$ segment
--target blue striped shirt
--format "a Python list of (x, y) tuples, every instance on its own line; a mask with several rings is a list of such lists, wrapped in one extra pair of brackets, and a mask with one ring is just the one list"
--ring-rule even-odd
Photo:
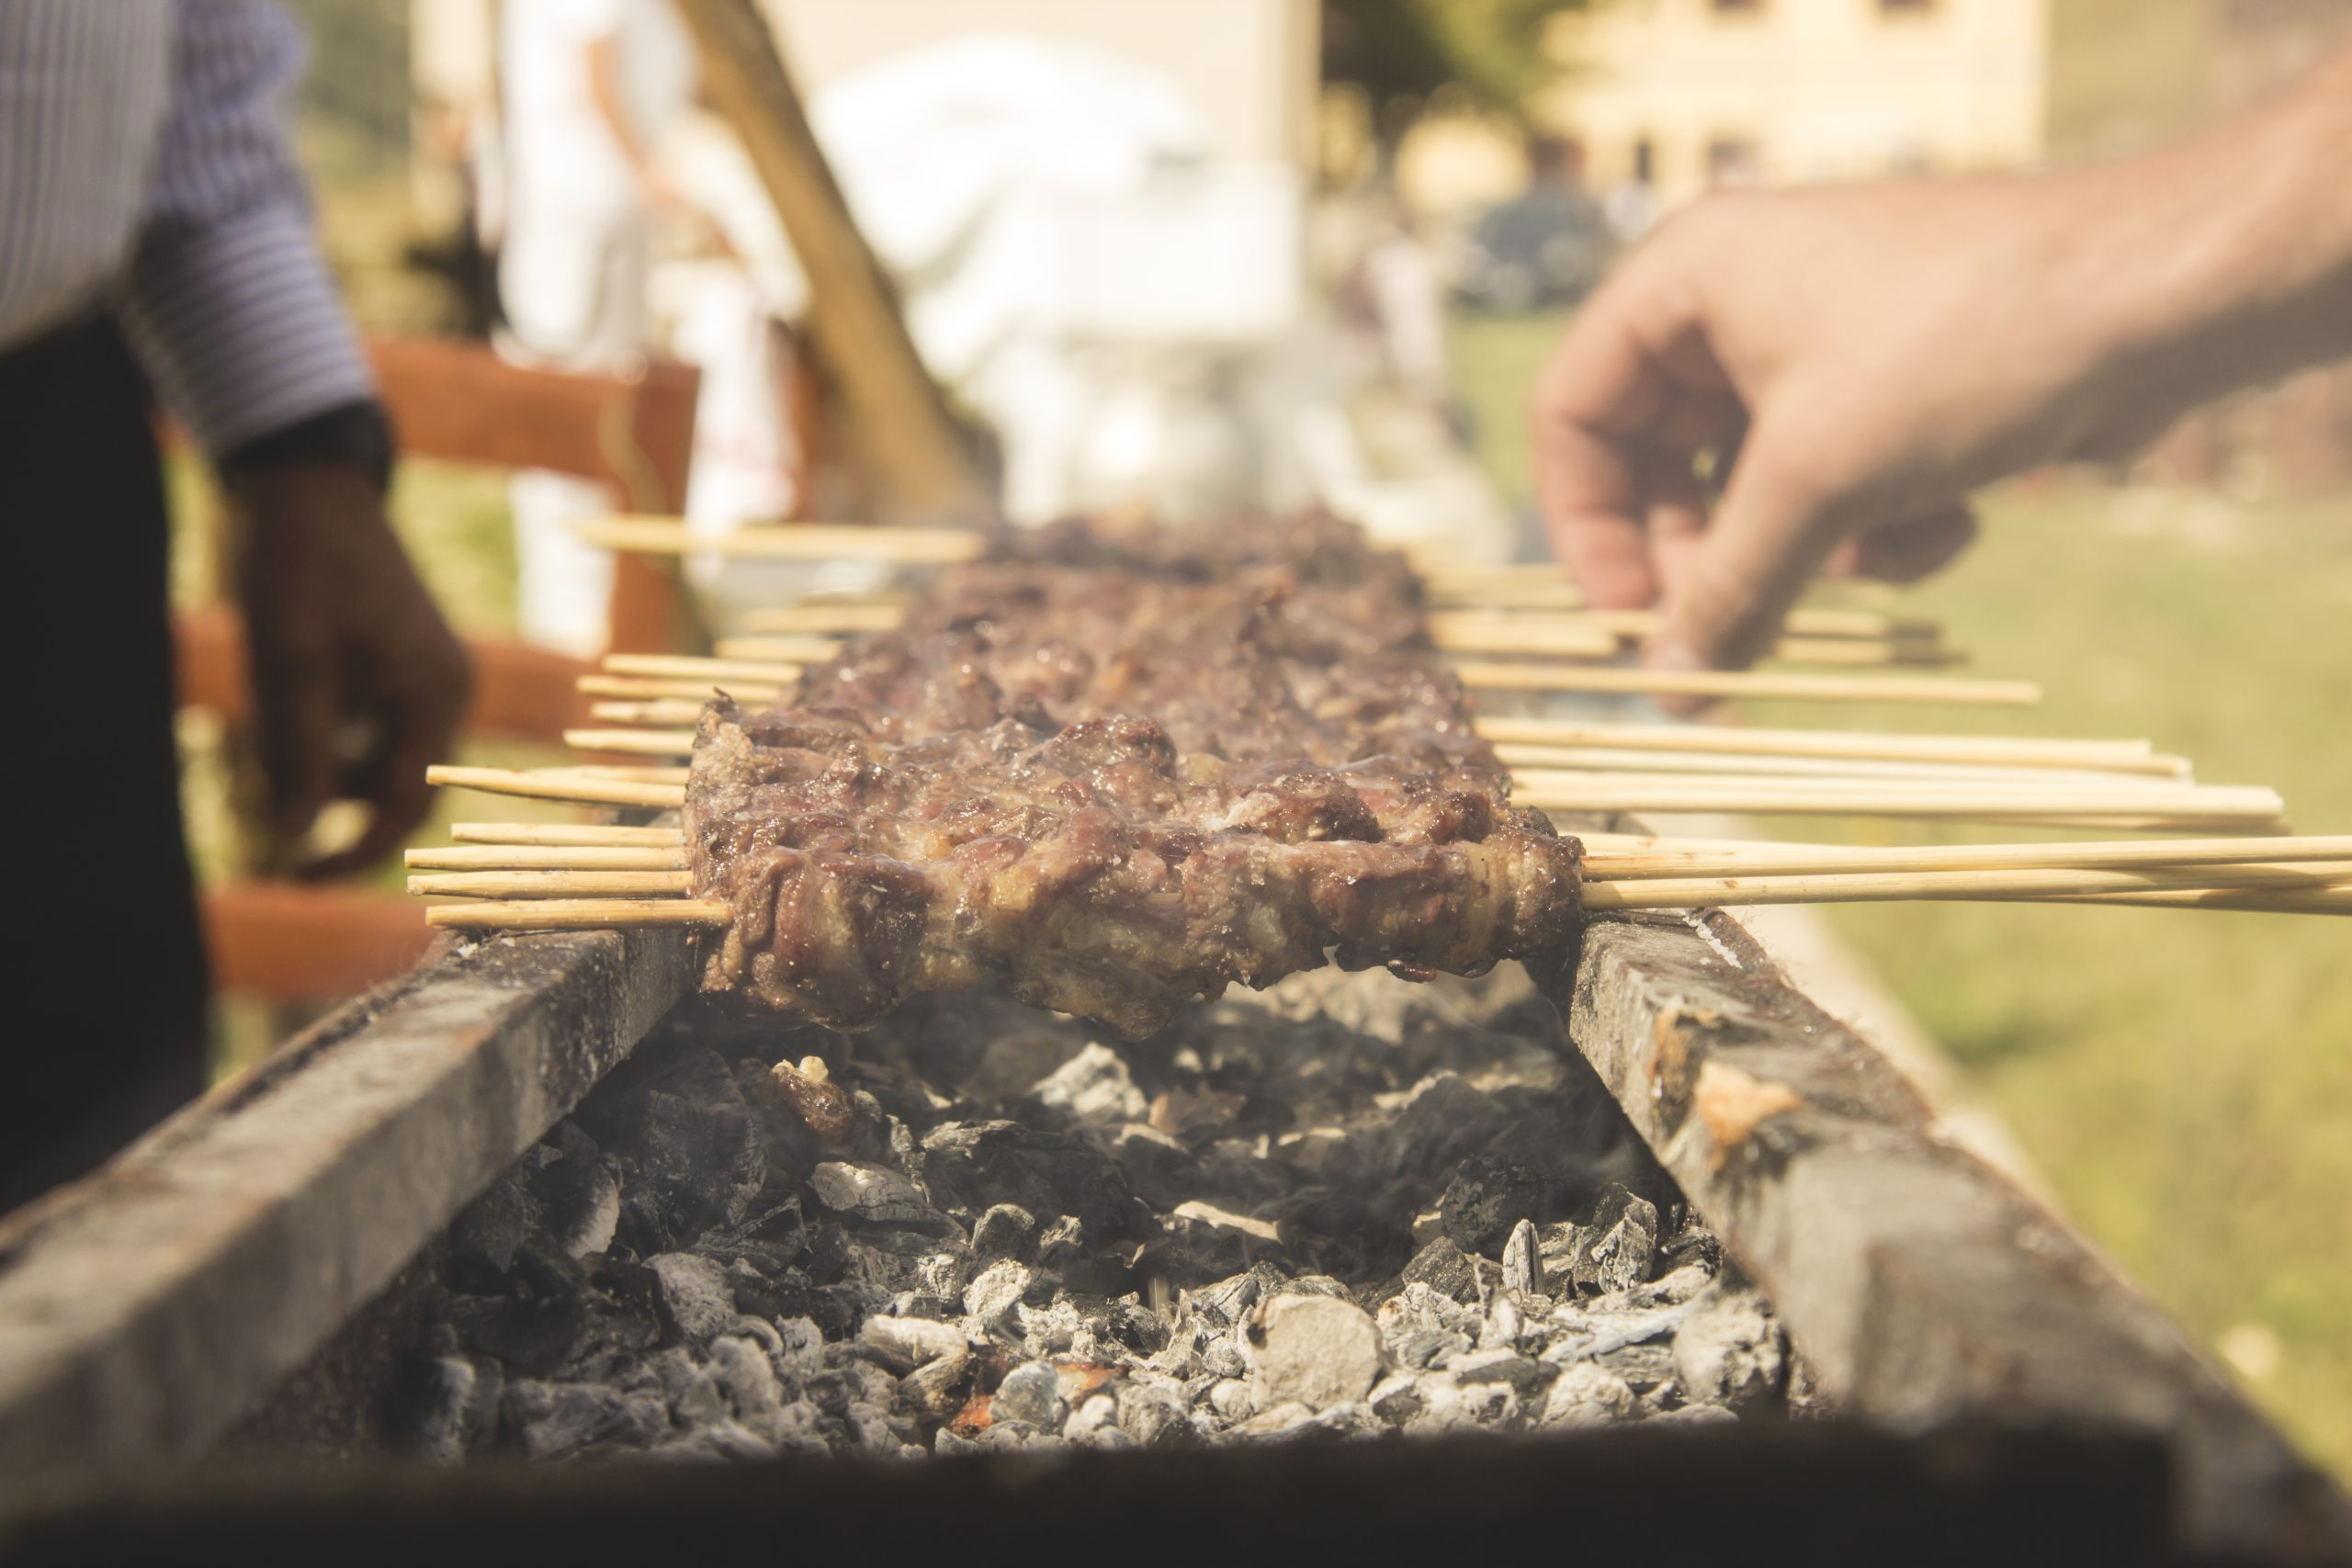
[(0, 0), (0, 353), (102, 308), (114, 310), (164, 402), (214, 456), (375, 390), (365, 355), (312, 236), (308, 193), (288, 146), (288, 98), (307, 61), (301, 29), (274, 0)]

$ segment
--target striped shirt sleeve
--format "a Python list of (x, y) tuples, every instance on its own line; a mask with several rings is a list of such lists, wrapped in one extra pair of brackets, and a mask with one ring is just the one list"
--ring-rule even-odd
[(126, 267), (141, 216), (154, 151), (166, 105), (173, 0), (0, 0), (0, 352), (99, 310)]
[(215, 458), (320, 412), (375, 395), (375, 384), (360, 344), (312, 235), (309, 198), (288, 141), (288, 98), (304, 66), (306, 51), (300, 27), (272, 0), (175, 0), (170, 101), (156, 152), (143, 222), (119, 313), (129, 335), (162, 397)]

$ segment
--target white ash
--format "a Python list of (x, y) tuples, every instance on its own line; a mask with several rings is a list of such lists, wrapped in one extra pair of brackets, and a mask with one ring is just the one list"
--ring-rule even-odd
[[(1586, 1066), (1559, 1047), (1557, 1020), (1519, 975), (1425, 987), (1328, 971), (1193, 1010), (1158, 1038), (1124, 1047), (990, 994), (927, 998), (855, 1039), (688, 1007), (460, 1218), (445, 1240), (440, 1322), (421, 1352), (409, 1441), (441, 1461), (497, 1454), (551, 1460), (628, 1453), (688, 1460), (1062, 1446), (1109, 1448), (1577, 1427), (1634, 1421), (1775, 1417), (1786, 1410), (1792, 1362), (1768, 1304), (1738, 1280)], [(820, 1056), (862, 1112), (853, 1145), (825, 1145), (766, 1084), (769, 1064)]]

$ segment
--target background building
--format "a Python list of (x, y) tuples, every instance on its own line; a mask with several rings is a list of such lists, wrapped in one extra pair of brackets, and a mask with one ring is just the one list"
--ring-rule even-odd
[(1831, 180), (1890, 172), (2007, 167), (2037, 161), (2045, 152), (2052, 39), (2049, 0), (1620, 0), (1556, 20), (1546, 42), (1565, 71), (1533, 107), (1536, 120), (1580, 147), (1588, 183), (1603, 191), (1627, 182), (1645, 183), (1669, 206), (1720, 182)]

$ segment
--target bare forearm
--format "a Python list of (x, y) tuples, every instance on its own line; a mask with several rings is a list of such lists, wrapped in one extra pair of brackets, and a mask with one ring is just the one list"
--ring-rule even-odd
[(2111, 198), (2115, 220), (2108, 245), (2128, 344), (2119, 362), (2122, 373), (2164, 378), (2188, 402), (2203, 401), (2352, 354), (2352, 67), (2350, 54), (2314, 73), (2285, 99), (2205, 136), (2104, 175), (2120, 186)]

